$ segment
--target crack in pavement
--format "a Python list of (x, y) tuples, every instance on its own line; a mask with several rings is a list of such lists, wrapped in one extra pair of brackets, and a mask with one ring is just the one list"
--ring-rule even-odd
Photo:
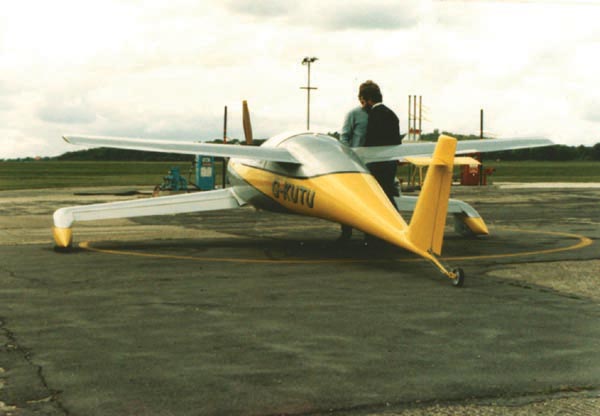
[[(8, 352), (13, 351), (18, 352), (29, 366), (35, 369), (35, 373), (43, 388), (48, 392), (48, 396), (40, 399), (27, 401), (26, 404), (32, 404), (44, 402), (51, 402), (66, 416), (70, 414), (68, 410), (61, 402), (58, 397), (62, 391), (51, 389), (43, 373), (43, 367), (34, 363), (31, 351), (19, 343), (15, 335), (7, 326), (7, 320), (0, 316), (0, 332), (7, 341), (4, 345), (4, 350)], [(13, 403), (18, 407), (20, 403)]]

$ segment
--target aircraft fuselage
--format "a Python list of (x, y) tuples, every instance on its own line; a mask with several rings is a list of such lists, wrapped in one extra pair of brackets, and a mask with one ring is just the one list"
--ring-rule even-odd
[[(259, 208), (278, 211), (294, 211), (293, 206), (313, 208), (316, 197), (316, 190), (308, 187), (309, 180), (320, 176), (341, 173), (370, 173), (366, 167), (350, 148), (343, 145), (332, 137), (320, 134), (305, 133), (294, 135), (281, 135), (270, 138), (261, 146), (266, 147), (283, 147), (290, 151), (301, 163), (297, 164), (231, 158), (228, 168), (229, 179), (234, 188), (234, 192), (244, 200)], [(264, 184), (265, 180), (272, 184), (265, 194)], [(248, 175), (254, 177), (261, 176), (254, 181), (249, 180)]]
[(362, 161), (355, 155), (354, 151), (330, 136), (319, 134), (304, 133), (290, 136), (278, 136), (270, 139), (262, 146), (273, 147), (285, 147), (301, 163), (297, 164), (266, 161), (231, 159), (228, 168), (230, 181), (233, 186), (233, 192), (242, 199), (259, 208), (274, 211), (287, 212), (317, 217), (349, 225), (370, 234), (375, 235), (394, 244), (401, 245), (399, 236), (403, 233), (407, 225)]

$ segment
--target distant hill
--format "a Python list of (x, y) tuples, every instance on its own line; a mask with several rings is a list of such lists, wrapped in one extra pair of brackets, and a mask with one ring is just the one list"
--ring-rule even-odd
[(53, 158), (53, 160), (66, 161), (191, 161), (195, 160), (193, 155), (170, 153), (163, 153), (142, 151), (110, 148), (95, 148), (69, 152)]

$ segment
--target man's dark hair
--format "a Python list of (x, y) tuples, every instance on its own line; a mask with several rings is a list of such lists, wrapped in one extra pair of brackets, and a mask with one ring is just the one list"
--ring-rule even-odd
[(370, 100), (377, 103), (382, 101), (382, 95), (379, 86), (371, 80), (367, 80), (359, 86), (359, 97), (362, 97), (366, 101)]

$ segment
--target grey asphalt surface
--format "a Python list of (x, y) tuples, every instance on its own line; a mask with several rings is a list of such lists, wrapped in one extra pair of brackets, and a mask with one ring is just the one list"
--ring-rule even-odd
[[(363, 248), (360, 232), (346, 247), (335, 243), (339, 227), (325, 222), (246, 209), (119, 222), (96, 222), (74, 227), (76, 242), (89, 241), (93, 251), (79, 248), (68, 254), (54, 253), (51, 242), (39, 243), (39, 232), (52, 210), (78, 199), (70, 193), (36, 201), (34, 211), (23, 211), (4, 225), (6, 234), (0, 249), (0, 414), (103, 415), (199, 415), (374, 414), (407, 411), (442, 404), (503, 403), (576, 394), (597, 398), (600, 384), (600, 307), (596, 299), (518, 280), (495, 277), (495, 272), (521, 265), (600, 259), (597, 242), (582, 248), (548, 253), (552, 249), (570, 248), (581, 242), (577, 235), (597, 240), (599, 190), (460, 190), (458, 196), (473, 204), (489, 224), (494, 235), (480, 239), (465, 239), (448, 230), (443, 253), (449, 263), (463, 268), (467, 275), (466, 288), (456, 289), (429, 264), (401, 251), (383, 247)], [(26, 194), (0, 193), (0, 208), (4, 215), (28, 204)], [(527, 252), (536, 254), (499, 257)]]

